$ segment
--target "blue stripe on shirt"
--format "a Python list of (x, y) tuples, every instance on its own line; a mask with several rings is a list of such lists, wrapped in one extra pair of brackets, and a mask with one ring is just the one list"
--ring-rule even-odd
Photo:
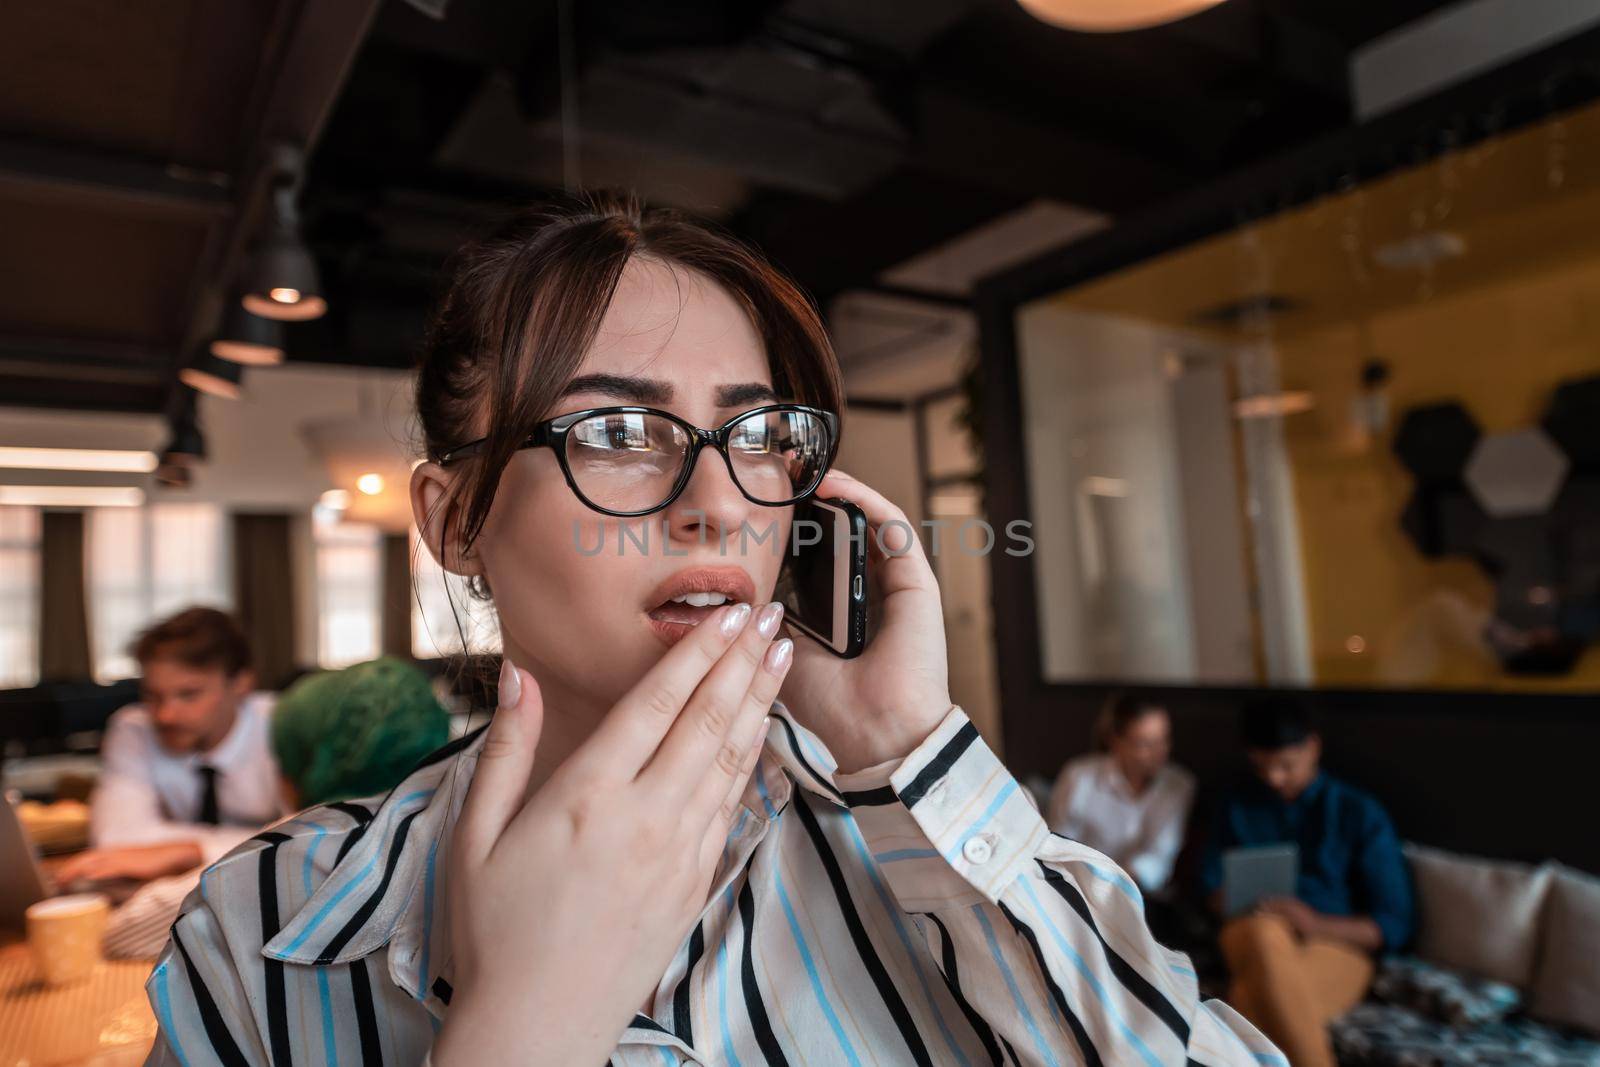
[(947, 861), (954, 862), (957, 855), (968, 840), (985, 826), (1003, 806), (1010, 797), (1020, 787), (1015, 779), (1011, 779), (973, 824), (959, 835), (944, 857)]
[(1105, 1015), (1115, 1024), (1142, 1059), (1152, 1067), (1162, 1067), (1162, 1062), (1139, 1036), (1128, 1025), (1117, 1008), (1113, 999), (1094, 973), (1055, 923), (1035, 893), (1030, 879), (1024, 877), (1017, 880), (1024, 890), (1033, 908), (1061, 952), (1069, 959), (1099, 1000)]
[[(375, 850), (365, 866), (327, 901), (302, 931), (284, 950), (284, 955), (290, 955), (297, 951), (300, 947), (337, 906), (372, 872), (383, 853), (381, 849)], [(397, 803), (397, 810), (419, 797), (431, 797), (434, 791), (428, 789), (413, 792), (400, 799)]]
[(993, 958), (1010, 992), (1017, 1010), (1027, 1026), (1042, 1061), (1054, 1067), (1059, 1067), (1059, 1061), (1045, 1043), (1044, 1036), (1024, 1000), (1015, 978), (1006, 961), (993, 928), (981, 904), (973, 904), (972, 909), (984, 933)]
[(157, 1004), (161, 1022), (161, 1030), (166, 1039), (168, 1045), (183, 1067), (188, 1067), (189, 1061), (182, 1048), (177, 1036), (178, 1032), (173, 1020), (167, 977), (167, 965), (164, 961), (154, 972), (156, 984)]

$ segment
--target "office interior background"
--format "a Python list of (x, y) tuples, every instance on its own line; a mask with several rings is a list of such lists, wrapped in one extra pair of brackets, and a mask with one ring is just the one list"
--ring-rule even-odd
[[(1600, 720), (1600, 4), (1587, 0), (1240, 0), (1076, 5), (1070, 0), (688, 0), (258, 0), (15, 4), (0, 17), (0, 778), (18, 803), (86, 798), (106, 717), (138, 695), (129, 641), (153, 620), (194, 603), (235, 612), (252, 640), (264, 686), (390, 654), (420, 663), (458, 715), (485, 710), (499, 640), (492, 610), (419, 552), (406, 489), (416, 450), (410, 370), (446, 256), (506, 210), (575, 187), (624, 187), (726, 226), (790, 272), (821, 307), (838, 345), (848, 400), (839, 464), (939, 530), (952, 694), (1019, 777), (1040, 789), (1088, 745), (1106, 696), (1128, 691), (1172, 710), (1175, 758), (1203, 779), (1237, 770), (1236, 710), (1259, 692), (1290, 692), (1318, 710), (1329, 767), (1384, 799), (1404, 840), (1525, 886), (1558, 866), (1583, 882), (1584, 918), (1528, 919), (1523, 937), (1573, 939), (1560, 981), (1600, 1005), (1600, 838), (1589, 825)], [(299, 266), (320, 313), (294, 322), (248, 315), (242, 302), (270, 244)], [(1472, 962), (1470, 916), (1504, 923), (1501, 900), (1478, 896), (1436, 940), (1448, 962)], [(1032, 553), (984, 552), (971, 520), (1031, 523)], [(1600, 1007), (1551, 1023), (1594, 1039)]]

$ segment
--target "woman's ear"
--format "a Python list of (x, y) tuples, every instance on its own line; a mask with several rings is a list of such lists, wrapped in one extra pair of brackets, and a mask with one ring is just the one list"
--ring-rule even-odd
[(410, 497), (414, 520), (422, 540), (431, 556), (447, 572), (465, 577), (477, 577), (483, 574), (481, 560), (474, 554), (461, 552), (457, 503), (452, 493), (453, 476), (437, 463), (424, 461), (413, 470), (410, 485)]

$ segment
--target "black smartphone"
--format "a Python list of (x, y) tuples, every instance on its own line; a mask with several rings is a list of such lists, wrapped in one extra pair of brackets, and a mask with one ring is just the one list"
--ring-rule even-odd
[(867, 520), (860, 507), (846, 500), (813, 498), (796, 506), (780, 591), (787, 622), (842, 658), (859, 656), (867, 641)]

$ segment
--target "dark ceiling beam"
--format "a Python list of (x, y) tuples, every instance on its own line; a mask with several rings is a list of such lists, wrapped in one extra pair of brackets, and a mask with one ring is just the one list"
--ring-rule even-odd
[(7, 406), (115, 411), (160, 411), (164, 405), (168, 388), (168, 353), (152, 346), (81, 338), (44, 338), (0, 336), (0, 397)]
[(970, 297), (946, 292), (922, 289), (916, 287), (875, 282), (855, 290), (869, 294), (917, 302), (942, 308), (967, 311), (972, 310), (972, 301)]
[(229, 177), (224, 174), (191, 170), (123, 156), (36, 144), (14, 138), (0, 138), (0, 188), (8, 197), (107, 209), (123, 214), (141, 214), (181, 218), (223, 218), (233, 208)]
[(236, 187), (235, 212), (225, 225), (214, 226), (196, 273), (188, 304), (187, 328), (171, 372), (172, 390), (168, 405), (177, 406), (183, 391), (176, 381), (177, 364), (197, 349), (217, 327), (244, 257), (270, 208), (271, 174), (267, 164), (275, 143), (291, 144), (309, 157), (319, 138), (382, 0), (314, 0), (297, 5), (285, 5), (287, 24), (276, 28), (268, 38), (281, 43), (277, 54), (262, 65), (264, 80), (254, 97), (259, 101), (241, 174), (246, 176)]
[(1293, 85), (1348, 108), (1350, 99), (1348, 70), (1349, 52), (1343, 41), (1326, 29), (1275, 6), (1258, 3), (1221, 4), (1198, 17), (1179, 20), (1161, 28), (1160, 32), (1206, 50), (1236, 65), (1244, 72), (1254, 71), (1268, 79)]
[(729, 221), (730, 228), (761, 248), (772, 260), (795, 277), (822, 305), (842, 291), (875, 284), (882, 271), (1019, 207), (1031, 199), (994, 190), (942, 174), (906, 168), (858, 196), (837, 203), (775, 192), (760, 192)]
[(163, 375), (146, 382), (109, 381), (97, 376), (91, 379), (42, 378), (27, 374), (13, 376), (0, 363), (0, 393), (7, 406), (44, 409), (155, 414), (163, 409), (168, 391)]
[(169, 354), (163, 349), (151, 345), (82, 338), (0, 336), (0, 360), (27, 360), (50, 364), (108, 367), (158, 368), (166, 362)]
[(980, 100), (976, 94), (933, 83), (919, 91), (918, 158), (924, 167), (1027, 200), (1046, 197), (1116, 215), (1183, 189), (1193, 177), (1180, 169), (1025, 112), (1007, 102)]

